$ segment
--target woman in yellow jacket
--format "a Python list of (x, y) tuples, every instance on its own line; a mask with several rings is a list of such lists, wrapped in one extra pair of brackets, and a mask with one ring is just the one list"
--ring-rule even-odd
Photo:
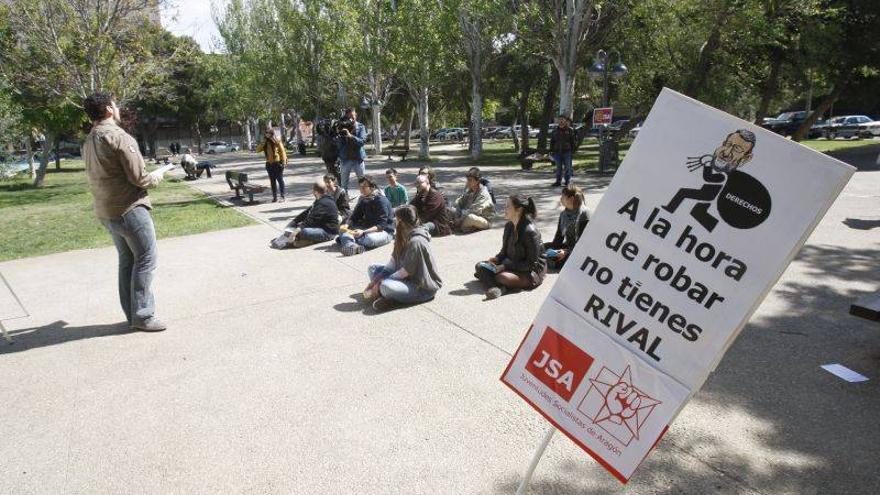
[(266, 168), (269, 178), (274, 202), (278, 202), (278, 192), (280, 192), (281, 202), (285, 202), (285, 185), (283, 177), (283, 173), (284, 167), (287, 162), (286, 150), (280, 140), (275, 137), (274, 131), (271, 127), (267, 127), (264, 131), (264, 138), (255, 151), (262, 152), (266, 155)]

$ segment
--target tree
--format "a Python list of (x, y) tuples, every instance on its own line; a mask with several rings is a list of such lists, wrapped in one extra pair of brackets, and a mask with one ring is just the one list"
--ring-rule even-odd
[(469, 144), (472, 159), (478, 159), (482, 151), (482, 138), (481, 134), (482, 124), (483, 99), (482, 86), (486, 67), (491, 57), (496, 54), (498, 49), (509, 41), (509, 30), (505, 29), (504, 19), (509, 16), (503, 5), (489, 0), (460, 0), (456, 2), (448, 2), (449, 8), (453, 8), (460, 28), (460, 42), (470, 76), (471, 92), (469, 131)]
[(612, 25), (625, 10), (621, 7), (622, 1), (605, 2), (597, 0), (541, 0), (539, 1), (524, 1), (519, 19), (520, 32), (533, 46), (537, 53), (541, 53), (552, 61), (558, 73), (559, 87), (559, 113), (571, 117), (573, 113), (573, 100), (577, 70), (581, 62), (583, 49), (588, 44), (588, 40), (595, 44), (606, 37)]
[[(94, 91), (109, 91), (123, 104), (133, 97), (146, 79), (154, 76), (156, 72), (153, 57), (143, 47), (141, 34), (147, 23), (147, 8), (151, 6), (149, 0), (14, 0), (9, 7), (9, 29), (2, 34), (4, 39), (0, 55), (0, 76), (14, 82), (17, 99), (34, 125), (46, 134), (45, 143), (52, 143), (62, 124), (73, 124), (66, 117), (72, 115), (70, 109), (80, 107), (83, 98)], [(49, 156), (46, 144), (34, 182), (36, 186), (42, 185)]]
[(432, 95), (437, 94), (443, 81), (449, 77), (450, 67), (455, 65), (452, 55), (452, 44), (454, 40), (455, 19), (449, 10), (443, 8), (441, 0), (413, 0), (398, 5), (395, 13), (396, 19), (391, 43), (398, 52), (398, 75), (404, 83), (417, 111), (420, 143), (419, 158), (424, 159), (429, 158), (429, 102)]

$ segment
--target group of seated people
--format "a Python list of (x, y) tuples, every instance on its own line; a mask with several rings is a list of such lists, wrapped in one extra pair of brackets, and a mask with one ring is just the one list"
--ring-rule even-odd
[[(272, 247), (282, 249), (288, 247), (298, 248), (335, 239), (343, 255), (352, 256), (393, 242), (392, 255), (387, 263), (370, 266), (368, 270), (369, 283), (364, 291), (364, 299), (380, 312), (401, 304), (413, 304), (431, 300), (443, 284), (431, 248), (431, 239), (456, 232), (469, 233), (490, 228), (495, 213), (494, 198), (488, 182), (476, 167), (468, 170), (466, 187), (462, 194), (449, 204), (435, 182), (433, 170), (425, 166), (416, 178), (416, 190), (412, 198), (398, 181), (397, 170), (385, 171), (388, 184), (383, 193), (371, 175), (358, 178), (359, 197), (353, 209), (349, 210), (349, 199), (344, 189), (337, 185), (335, 175), (326, 175), (312, 186), (314, 203), (290, 222), (282, 235), (272, 241)], [(487, 299), (494, 299), (510, 291), (534, 289), (542, 283), (548, 269), (561, 268), (590, 219), (582, 191), (574, 185), (563, 188), (560, 202), (564, 208), (559, 217), (555, 237), (545, 244), (534, 222), (537, 212), (533, 199), (519, 195), (511, 195), (506, 203), (504, 229), (500, 252), (475, 266), (475, 276), (483, 286)]]

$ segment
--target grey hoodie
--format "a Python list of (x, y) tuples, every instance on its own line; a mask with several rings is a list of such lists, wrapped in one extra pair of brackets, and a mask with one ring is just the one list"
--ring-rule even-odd
[(410, 240), (399, 261), (399, 266), (408, 272), (407, 279), (421, 289), (434, 293), (442, 287), (442, 281), (437, 271), (437, 264), (430, 247), (430, 235), (424, 227), (420, 226), (413, 229), (410, 234)]

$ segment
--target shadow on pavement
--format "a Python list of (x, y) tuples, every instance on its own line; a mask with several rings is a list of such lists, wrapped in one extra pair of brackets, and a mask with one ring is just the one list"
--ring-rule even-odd
[(859, 230), (870, 230), (874, 228), (880, 227), (880, 219), (874, 220), (861, 219), (851, 218), (847, 218), (842, 222), (846, 225), (851, 228)]
[[(778, 285), (765, 304), (772, 306), (752, 319), (713, 374), (626, 487), (626, 493), (705, 493), (880, 494), (880, 477), (876, 476), (876, 460), (880, 458), (880, 431), (877, 427), (877, 412), (880, 408), (880, 325), (848, 315), (849, 304), (869, 291), (846, 287), (846, 283), (877, 284), (880, 249), (858, 249), (806, 245), (791, 267), (796, 271)], [(583, 458), (547, 468), (556, 473), (572, 473), (563, 478), (542, 479), (540, 464), (529, 493), (540, 494), (623, 492), (623, 487), (584, 453)], [(821, 369), (820, 365), (838, 362), (869, 377), (869, 382), (848, 383)], [(502, 476), (495, 485), (495, 493), (515, 493), (522, 471)], [(552, 442), (569, 442), (560, 434)], [(530, 460), (522, 458), (523, 471)], [(539, 436), (530, 439), (537, 447)]]
[(92, 325), (77, 327), (68, 327), (67, 321), (59, 320), (46, 326), (10, 331), (9, 335), (12, 339), (12, 343), (0, 342), (0, 355), (20, 352), (35, 348), (52, 346), (78, 340), (134, 333), (129, 327), (127, 322), (105, 325)]

